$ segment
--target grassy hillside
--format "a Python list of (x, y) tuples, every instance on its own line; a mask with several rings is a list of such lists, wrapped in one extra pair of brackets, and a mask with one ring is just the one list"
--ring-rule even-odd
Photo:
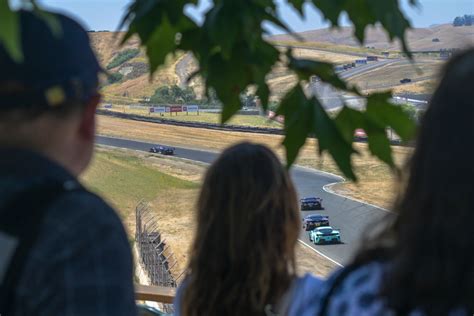
[[(439, 60), (429, 59), (417, 59), (415, 63), (403, 60), (395, 63), (389, 64), (385, 66), (350, 78), (349, 82), (357, 86), (364, 91), (383, 90), (388, 88), (392, 88), (398, 93), (422, 93), (433, 88), (435, 82), (443, 62)], [(401, 84), (400, 79), (409, 78), (414, 82), (411, 84)]]
[[(127, 104), (140, 102), (143, 98), (152, 96), (157, 88), (166, 85), (177, 85), (184, 87), (187, 83), (187, 77), (197, 69), (197, 64), (191, 54), (180, 54), (168, 58), (165, 65), (160, 68), (152, 78), (150, 78), (148, 62), (144, 51), (139, 49), (139, 42), (137, 38), (130, 39), (125, 45), (121, 46), (120, 41), (124, 33), (102, 32), (90, 32), (92, 44), (103, 67), (120, 79), (116, 83), (104, 85), (103, 91), (105, 102), (116, 104)], [(307, 41), (301, 43), (286, 35), (276, 35), (269, 40), (278, 40), (283, 45), (295, 45), (300, 47), (293, 49), (294, 55), (300, 58), (319, 60), (340, 64), (352, 62), (360, 55), (371, 54), (379, 54), (384, 50), (392, 50), (397, 49), (397, 44), (388, 43), (385, 33), (380, 28), (374, 28), (367, 31), (367, 40), (366, 45), (376, 49), (358, 47), (351, 34), (352, 30), (346, 27), (339, 30), (330, 30), (326, 29), (304, 32), (300, 34)], [(412, 50), (432, 50), (443, 48), (461, 47), (470, 43), (474, 45), (474, 27), (461, 27), (455, 28), (449, 25), (442, 25), (425, 29), (415, 29), (409, 32), (408, 38)], [(279, 100), (296, 82), (295, 76), (284, 67), (277, 64), (267, 79), (272, 93), (272, 100)], [(433, 79), (402, 87), (392, 87), (397, 92), (404, 91), (418, 93), (430, 93), (433, 85)], [(199, 99), (204, 96), (204, 87), (202, 82), (199, 78), (195, 78), (189, 83)], [(363, 77), (351, 81), (359, 86), (368, 85)], [(378, 73), (373, 73), (371, 78), (374, 82), (378, 82)], [(441, 42), (432, 42), (432, 38), (438, 38)], [(382, 72), (381, 76), (386, 78), (387, 74)], [(425, 71), (430, 74), (431, 69)]]
[[(139, 49), (139, 42), (137, 38), (131, 38), (124, 46), (120, 46), (120, 41), (124, 33), (102, 32), (91, 32), (89, 37), (103, 67), (111, 73), (120, 73), (123, 79), (115, 83), (106, 85), (103, 90), (106, 103), (123, 104), (137, 103), (145, 97), (151, 96), (158, 87), (165, 85), (175, 85), (186, 86), (188, 77), (197, 69), (197, 64), (191, 54), (181, 54), (168, 58), (166, 64), (160, 68), (154, 76), (150, 79), (147, 59), (143, 50), (137, 55), (130, 59), (122, 58), (127, 52)], [(339, 64), (353, 62), (354, 58), (350, 51), (347, 47), (333, 47), (331, 52), (309, 50), (302, 48), (295, 49), (294, 53), (297, 57), (331, 62)], [(283, 67), (277, 65), (269, 78), (269, 82), (274, 98), (280, 98), (295, 82), (295, 77)], [(195, 78), (189, 84), (200, 99), (204, 94), (204, 88), (201, 80)]]
[[(416, 51), (432, 51), (447, 48), (461, 48), (470, 45), (474, 45), (474, 26), (454, 27), (450, 24), (444, 24), (426, 28), (417, 28), (413, 29), (408, 32), (408, 41), (410, 49)], [(353, 31), (351, 27), (342, 27), (338, 29), (320, 29), (298, 33), (308, 44), (313, 43), (321, 48), (328, 45), (336, 45), (347, 46), (359, 49), (359, 45), (352, 34)], [(390, 43), (386, 34), (380, 27), (368, 28), (366, 34), (366, 40), (363, 46), (373, 47), (377, 50), (400, 50), (400, 46), (398, 42)], [(273, 41), (294, 42), (294, 38), (288, 35), (277, 35), (270, 38)], [(440, 42), (432, 42), (437, 38)]]

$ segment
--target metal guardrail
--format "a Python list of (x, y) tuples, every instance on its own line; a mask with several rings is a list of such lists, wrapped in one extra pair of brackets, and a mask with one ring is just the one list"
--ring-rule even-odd
[(169, 125), (208, 129), (217, 130), (239, 132), (255, 133), (266, 134), (276, 134), (283, 135), (284, 133), (283, 129), (274, 128), (252, 127), (248, 126), (228, 125), (214, 124), (210, 123), (190, 122), (185, 122), (176, 120), (155, 118), (142, 115), (130, 114), (110, 111), (99, 109), (96, 112), (97, 114), (120, 118), (153, 123)]
[[(274, 135), (284, 135), (284, 131), (281, 129), (252, 127), (229, 125), (223, 125), (207, 123), (191, 122), (186, 122), (167, 119), (152, 118), (140, 115), (139, 115), (108, 111), (99, 109), (96, 112), (97, 114), (126, 119), (144, 122), (177, 126), (179, 126), (217, 130), (239, 132), (254, 133)], [(404, 146), (413, 147), (413, 142), (405, 143), (400, 142), (400, 140), (389, 137), (390, 143), (395, 146)], [(354, 142), (366, 143), (367, 139), (363, 139), (355, 137)], [(315, 137), (310, 135), (310, 138)]]

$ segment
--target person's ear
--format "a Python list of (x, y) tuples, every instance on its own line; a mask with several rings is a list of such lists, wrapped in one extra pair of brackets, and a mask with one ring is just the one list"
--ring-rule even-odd
[(101, 96), (98, 94), (90, 98), (85, 107), (82, 114), (81, 122), (79, 128), (79, 133), (81, 137), (85, 140), (90, 141), (94, 141), (95, 137), (95, 120), (96, 110), (101, 100)]

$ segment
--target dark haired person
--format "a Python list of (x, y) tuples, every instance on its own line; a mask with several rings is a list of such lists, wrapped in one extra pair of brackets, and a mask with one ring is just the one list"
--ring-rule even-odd
[(192, 249), (186, 278), (179, 290), (175, 302), (176, 316), (247, 315), (293, 315), (299, 301), (313, 291), (305, 289), (319, 286), (320, 281), (309, 275), (298, 279), (295, 274), (295, 247), (300, 229), (300, 221), (296, 193), (289, 175), (276, 156), (265, 146), (243, 143), (231, 147), (223, 152), (219, 159), (212, 165), (206, 174), (197, 205), (197, 230)]
[(100, 98), (98, 91), (98, 76), (100, 68), (90, 46), (87, 34), (77, 23), (62, 15), (54, 15), (61, 26), (61, 34), (54, 34), (43, 19), (33, 13), (22, 11), (19, 16), (21, 24), (21, 41), (24, 60), (20, 63), (14, 62), (0, 44), (0, 316), (33, 315), (125, 315), (136, 315), (132, 273), (132, 259), (128, 240), (121, 222), (115, 212), (100, 198), (86, 191), (76, 179), (88, 165), (93, 151), (95, 135), (95, 111)]
[(474, 192), (474, 148), (472, 144), (474, 137), (474, 48), (458, 54), (445, 66), (440, 83), (423, 118), (414, 154), (408, 164), (409, 173), (405, 187), (394, 208), (398, 215), (376, 236), (367, 240), (352, 264), (335, 273), (326, 283), (324, 289), (300, 315), (360, 316), (391, 315), (418, 315), (422, 316), (453, 315), (474, 315)]

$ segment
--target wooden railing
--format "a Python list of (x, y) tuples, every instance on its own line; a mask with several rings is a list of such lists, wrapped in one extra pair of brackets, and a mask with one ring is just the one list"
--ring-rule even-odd
[(148, 301), (152, 301), (167, 304), (173, 303), (174, 298), (176, 294), (176, 289), (174, 288), (154, 286), (150, 286), (135, 284), (135, 294), (137, 300)]

